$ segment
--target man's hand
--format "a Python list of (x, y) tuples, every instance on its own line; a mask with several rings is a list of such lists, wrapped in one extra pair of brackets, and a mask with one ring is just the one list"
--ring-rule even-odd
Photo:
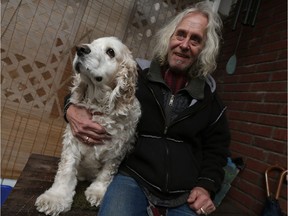
[(109, 136), (103, 127), (97, 123), (96, 123), (91, 120), (92, 119), (92, 115), (87, 109), (71, 104), (68, 109), (67, 108), (66, 117), (70, 124), (71, 129), (74, 136), (80, 140), (88, 145), (101, 144), (103, 144), (103, 140), (111, 138)]
[(210, 197), (210, 195), (208, 191), (201, 187), (195, 187), (195, 188), (191, 190), (190, 194), (187, 201), (191, 209), (193, 209), (196, 213), (200, 215), (202, 214), (207, 215), (213, 212), (216, 208), (213, 202)]

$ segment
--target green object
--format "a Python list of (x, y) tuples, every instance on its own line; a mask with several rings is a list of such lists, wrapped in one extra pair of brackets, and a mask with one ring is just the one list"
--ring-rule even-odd
[(238, 174), (239, 173), (239, 169), (236, 166), (231, 160), (232, 159), (228, 158), (228, 161), (226, 166), (224, 167), (225, 175), (220, 191), (216, 194), (214, 200), (213, 199), (214, 204), (216, 207), (219, 206), (226, 195), (231, 187), (231, 184), (235, 178)]
[(237, 60), (236, 54), (233, 54), (229, 59), (226, 65), (226, 70), (227, 74), (234, 74), (236, 68)]
[(237, 59), (236, 54), (240, 41), (242, 35), (243, 27), (241, 26), (240, 34), (239, 34), (236, 46), (234, 52), (234, 53), (229, 59), (226, 65), (226, 70), (227, 74), (234, 74), (236, 67), (237, 63)]

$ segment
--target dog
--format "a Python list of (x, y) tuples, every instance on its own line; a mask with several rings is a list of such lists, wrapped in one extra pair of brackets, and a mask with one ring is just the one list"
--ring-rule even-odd
[(89, 145), (85, 144), (85, 140), (80, 140), (73, 136), (69, 123), (64, 131), (63, 142), (63, 147), (57, 172), (53, 184), (50, 188), (37, 198), (35, 205), (38, 211), (46, 214), (55, 216), (70, 210), (75, 192), (75, 188), (77, 184), (77, 180), (88, 180), (92, 182), (85, 192), (86, 200), (93, 206), (99, 206), (108, 186), (116, 173), (121, 162), (124, 158), (133, 148), (133, 144), (136, 138), (136, 127), (141, 114), (140, 104), (135, 95), (137, 80), (137, 65), (133, 58), (130, 50), (116, 37), (103, 37), (95, 40), (90, 44), (86, 44), (76, 47), (76, 54), (72, 64), (75, 72), (72, 84), (70, 102), (86, 109), (90, 110), (93, 120), (103, 126), (112, 138), (108, 140), (104, 140), (102, 145)]

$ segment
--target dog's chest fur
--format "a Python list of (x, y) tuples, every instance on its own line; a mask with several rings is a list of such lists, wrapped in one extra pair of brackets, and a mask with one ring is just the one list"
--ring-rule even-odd
[[(113, 145), (114, 141), (113, 142), (113, 138), (101, 145), (97, 145), (91, 146), (84, 144), (76, 138), (73, 135), (70, 128), (70, 125), (67, 125), (66, 130), (64, 134), (63, 151), (65, 152), (67, 151), (75, 157), (79, 157), (78, 158), (79, 163), (75, 165), (78, 172), (76, 177), (80, 180), (92, 180), (96, 178), (99, 170), (103, 168), (103, 166), (107, 160), (111, 160), (111, 158), (115, 158), (115, 155), (119, 154), (124, 150), (122, 145), (121, 150), (119, 145)], [(125, 152), (127, 149), (125, 147)]]

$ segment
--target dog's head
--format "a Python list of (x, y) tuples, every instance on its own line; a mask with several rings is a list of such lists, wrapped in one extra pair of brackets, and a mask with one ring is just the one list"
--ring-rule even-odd
[(76, 48), (76, 54), (73, 63), (74, 70), (81, 78), (81, 82), (87, 83), (89, 85), (98, 86), (98, 89), (103, 87), (111, 89), (110, 104), (117, 103), (129, 103), (129, 100), (133, 99), (135, 92), (135, 88), (137, 76), (137, 65), (133, 58), (130, 50), (120, 40), (115, 37), (105, 37), (94, 40), (91, 44), (84, 44)]
[(103, 85), (110, 85), (115, 87), (115, 83), (113, 81), (117, 75), (118, 72), (124, 67), (133, 67), (134, 71), (134, 61), (130, 51), (120, 40), (115, 37), (105, 37), (94, 40), (91, 44), (83, 44), (76, 47), (76, 54), (73, 63), (74, 70), (78, 73), (82, 74), (87, 77), (96, 85), (102, 84)]

